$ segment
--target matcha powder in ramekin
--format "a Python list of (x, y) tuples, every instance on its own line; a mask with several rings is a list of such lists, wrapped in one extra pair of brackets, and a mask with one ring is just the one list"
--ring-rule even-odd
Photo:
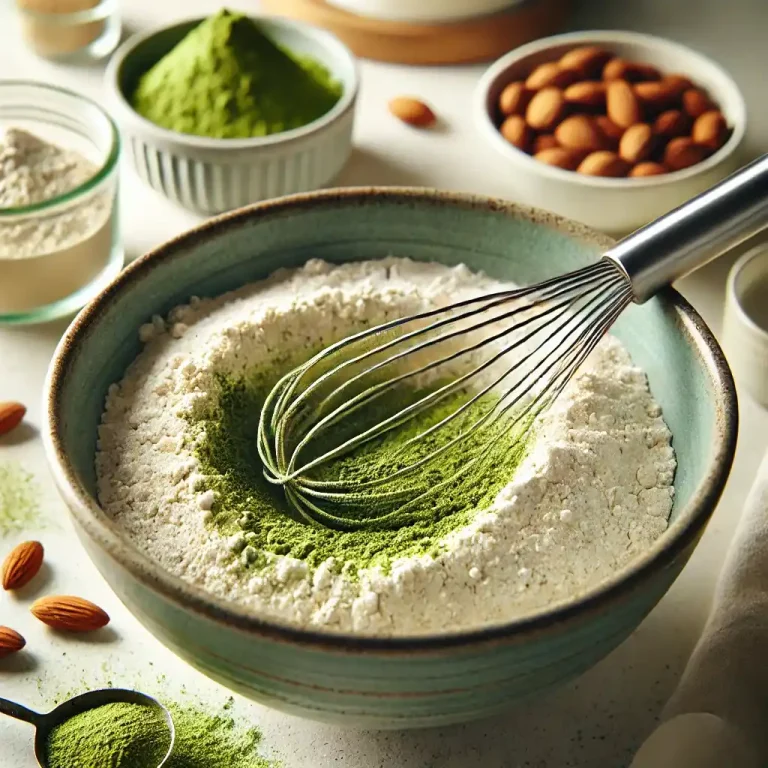
[(132, 98), (133, 105), (139, 114), (158, 125), (177, 132), (215, 138), (247, 138), (264, 136), (302, 127), (326, 114), (339, 100), (343, 88), (320, 63), (285, 50), (265, 35), (256, 22), (244, 15), (223, 10), (196, 26), (166, 55), (141, 77)]

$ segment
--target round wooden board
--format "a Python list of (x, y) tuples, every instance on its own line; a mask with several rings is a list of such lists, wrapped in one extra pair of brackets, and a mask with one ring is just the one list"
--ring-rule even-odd
[(374, 19), (355, 15), (330, 5), (322, 0), (260, 0), (267, 13), (299, 19), (331, 31), (338, 37), (358, 56), (384, 62), (419, 65), (460, 64), (492, 60), (526, 42), (555, 33), (561, 28), (571, 4), (569, 0), (529, 0), (522, 5), (504, 12), (454, 23), (436, 24), (415, 24)]

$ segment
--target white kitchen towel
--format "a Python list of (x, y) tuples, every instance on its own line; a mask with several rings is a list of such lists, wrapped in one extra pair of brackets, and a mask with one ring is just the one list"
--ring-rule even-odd
[(708, 620), (677, 688), (662, 713), (662, 723), (643, 745), (630, 768), (766, 768), (768, 764), (768, 457), (767, 453), (761, 464), (725, 560)]

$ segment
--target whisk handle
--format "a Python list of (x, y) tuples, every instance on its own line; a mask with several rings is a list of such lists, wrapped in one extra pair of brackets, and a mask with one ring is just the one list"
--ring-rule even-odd
[(768, 155), (763, 155), (713, 187), (623, 239), (604, 255), (619, 264), (629, 277), (636, 303), (643, 303), (661, 289), (705, 264), (722, 253), (768, 227)]

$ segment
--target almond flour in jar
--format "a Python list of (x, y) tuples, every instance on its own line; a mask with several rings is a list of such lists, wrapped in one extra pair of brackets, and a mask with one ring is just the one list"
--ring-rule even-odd
[[(79, 153), (50, 143), (24, 130), (10, 127), (0, 138), (0, 314), (26, 312), (63, 299), (89, 283), (103, 271), (111, 256), (113, 221), (113, 195), (101, 187), (70, 200), (55, 201), (79, 188), (98, 173), (99, 167)], [(51, 201), (51, 207), (33, 208)]]

